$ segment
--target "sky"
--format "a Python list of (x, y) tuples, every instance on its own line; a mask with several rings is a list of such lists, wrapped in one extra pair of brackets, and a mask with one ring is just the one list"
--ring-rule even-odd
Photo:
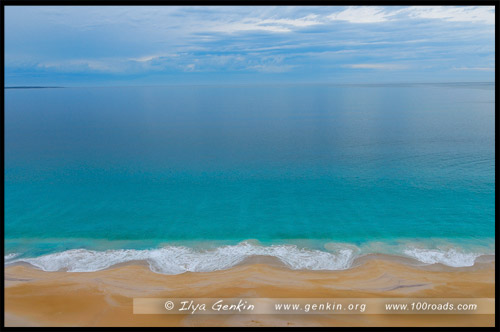
[(56, 86), (104, 86), (194, 84), (313, 83), (392, 83), (415, 82), (494, 82), (494, 58), (495, 8), (491, 6), (420, 6), (412, 7), (386, 6), (343, 7), (337, 6), (294, 7), (248, 6), (163, 6), (108, 6), (5, 6), (5, 86), (33, 85)]

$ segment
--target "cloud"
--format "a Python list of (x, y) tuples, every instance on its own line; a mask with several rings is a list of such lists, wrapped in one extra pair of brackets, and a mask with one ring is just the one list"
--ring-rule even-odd
[(387, 11), (379, 7), (350, 7), (340, 12), (329, 15), (328, 18), (331, 20), (336, 20), (347, 21), (351, 23), (376, 23), (388, 21), (391, 16), (392, 16), (398, 13), (396, 12)]
[[(326, 78), (372, 76), (374, 80), (404, 76), (444, 80), (444, 73), (452, 78), (483, 77), (488, 81), (494, 75), (494, 7), (477, 7), (435, 6), (431, 7), (375, 6), (332, 7), (328, 6), (275, 7), (262, 6), (140, 7), (69, 7), (14, 7), (6, 8), (5, 27), (5, 69), (9, 74), (3, 78), (7, 81), (12, 77), (48, 76), (61, 77), (105, 77), (122, 79), (128, 75), (148, 80), (157, 77), (172, 79), (187, 77), (226, 77), (260, 79), (258, 73), (283, 73), (283, 77), (310, 81)], [(436, 74), (435, 78), (424, 68), (432, 68)]]
[(281, 25), (297, 27), (306, 27), (321, 24), (323, 23), (317, 19), (319, 15), (311, 14), (304, 17), (295, 19), (266, 19), (262, 20), (257, 24), (262, 25), (270, 25), (268, 24), (275, 25)]
[(233, 33), (245, 31), (261, 31), (282, 33), (285, 32), (290, 32), (297, 28), (302, 28), (320, 24), (322, 24), (321, 20), (317, 20), (318, 16), (319, 15), (311, 14), (303, 17), (294, 19), (288, 18), (283, 18), (279, 19), (273, 18), (266, 19), (256, 18), (247, 18), (237, 21), (213, 25), (209, 30), (218, 32)]
[(457, 70), (464, 70), (469, 71), (467, 70), (478, 71), (490, 71), (494, 72), (495, 70), (495, 68), (493, 67), (457, 67), (459, 68), (455, 67), (452, 69)]
[(178, 57), (180, 55), (176, 54), (161, 54), (159, 55), (149, 55), (136, 58), (131, 58), (128, 60), (139, 62), (150, 62), (152, 61), (161, 59), (166, 58)]
[(186, 71), (194, 71), (196, 67), (196, 65), (191, 63), (191, 64), (186, 65), (185, 68)]
[(271, 65), (263, 64), (261, 65), (257, 65), (248, 67), (248, 69), (253, 70), (260, 72), (267, 73), (280, 73), (287, 72), (297, 66), (289, 65)]
[(332, 20), (338, 20), (347, 21), (351, 23), (378, 23), (397, 20), (410, 19), (437, 19), (452, 22), (466, 22), (490, 24), (495, 24), (495, 10), (493, 6), (416, 6), (394, 10), (372, 6), (362, 6), (358, 7), (349, 7), (343, 11), (331, 14), (326, 17)]
[(245, 71), (269, 73), (281, 73), (290, 71), (298, 65), (286, 63), (286, 56), (281, 54), (275, 55), (268, 55), (260, 53), (247, 53), (223, 54), (221, 55), (208, 52), (182, 52), (184, 53), (173, 54), (151, 55), (134, 58), (117, 58), (65, 60), (55, 61), (43, 61), (36, 64), (36, 66), (39, 70), (63, 73), (96, 73), (119, 74), (155, 73), (167, 71), (190, 72), (202, 72)]
[(50, 70), (58, 72), (67, 72), (69, 73), (74, 72), (78, 73), (83, 72), (95, 72), (118, 73), (123, 71), (123, 61), (112, 61), (96, 60), (79, 59), (75, 60), (69, 60), (57, 61), (41, 62), (37, 64), (37, 68), (45, 70)]
[(406, 9), (410, 18), (431, 19), (439, 19), (454, 22), (467, 22), (491, 24), (495, 24), (495, 12), (493, 6), (454, 7), (446, 6), (417, 6)]
[(396, 64), (391, 64), (383, 63), (385, 64), (373, 63), (366, 63), (362, 64), (352, 64), (344, 66), (349, 68), (356, 69), (370, 69), (391, 70), (397, 70), (406, 69), (410, 68), (406, 65)]

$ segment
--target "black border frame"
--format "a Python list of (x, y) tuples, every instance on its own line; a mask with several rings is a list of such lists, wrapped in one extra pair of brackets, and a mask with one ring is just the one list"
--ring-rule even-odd
[[(341, 6), (354, 5), (377, 6), (407, 6), (411, 5), (444, 6), (495, 6), (495, 14), (500, 4), (499, 0), (440, 0), (436, 1), (424, 0), (343, 0), (267, 0), (179, 0), (74, 0), (2, 0), (0, 7), (1, 27), (2, 31), (0, 35), (1, 47), (0, 59), (5, 70), (5, 6), (154, 6), (174, 6), (191, 6), (195, 5), (216, 6), (282, 6), (286, 5), (303, 6)], [(39, 329), (43, 330), (62, 329), (105, 329), (120, 330), (167, 329), (179, 329), (183, 327), (5, 327), (5, 279), (4, 277), (4, 287), (2, 291), (2, 301), (1, 306), (3, 313), (0, 319), (2, 330), (20, 330)], [(498, 268), (495, 263), (495, 327), (434, 327), (433, 329), (450, 331), (468, 329), (481, 330), (499, 330), (497, 314), (500, 305), (497, 300), (498, 290)], [(5, 87), (5, 77), (4, 75), (2, 101), (2, 115), (0, 119), (2, 127), (2, 139), (4, 142), (5, 116), (4, 109)], [(496, 150), (498, 119), (498, 105), (495, 101), (495, 182), (496, 184)], [(419, 327), (365, 327), (381, 331), (385, 329), (428, 329), (429, 327), (423, 326)], [(496, 28), (499, 22), (498, 15), (495, 15), (495, 68), (497, 64), (497, 55), (496, 48), (498, 41)], [(5, 175), (4, 168), (5, 162), (4, 143), (2, 143), (2, 182), (5, 183)], [(498, 230), (495, 217), (495, 256), (498, 256)], [(2, 249), (4, 254), (4, 215), (2, 215), (2, 226), (0, 230)], [(325, 329), (331, 329), (348, 330), (355, 327), (332, 327), (318, 327)], [(495, 100), (497, 99), (498, 91), (496, 84), (497, 78), (497, 73), (495, 70)], [(5, 272), (4, 257), (1, 269)], [(4, 212), (5, 210), (3, 198), (1, 204)], [(496, 210), (496, 199), (495, 201), (495, 212)], [(303, 329), (308, 327), (298, 327)]]

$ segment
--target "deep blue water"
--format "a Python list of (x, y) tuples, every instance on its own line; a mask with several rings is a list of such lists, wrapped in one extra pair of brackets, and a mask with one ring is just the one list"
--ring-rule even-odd
[(340, 242), (361, 246), (366, 243), (404, 241), (445, 241), (491, 246), (494, 240), (495, 193), (494, 84), (476, 84), (192, 86), (150, 87), (31, 89), (5, 90), (5, 227), (6, 251), (34, 255), (76, 248), (94, 249), (113, 248), (148, 248), (170, 243), (206, 242), (234, 244), (247, 239), (255, 239), (267, 244), (313, 240), (317, 243)]

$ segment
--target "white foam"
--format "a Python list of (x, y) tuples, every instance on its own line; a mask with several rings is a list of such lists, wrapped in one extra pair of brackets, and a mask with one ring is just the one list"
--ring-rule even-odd
[(147, 261), (152, 271), (167, 274), (178, 274), (186, 272), (206, 272), (220, 270), (229, 268), (252, 256), (270, 256), (278, 258), (291, 269), (328, 270), (342, 270), (350, 267), (355, 256), (351, 248), (338, 249), (335, 253), (300, 248), (292, 245), (281, 245), (263, 246), (252, 244), (247, 241), (233, 246), (224, 246), (211, 250), (202, 251), (180, 246), (168, 246), (163, 248), (147, 250), (118, 250), (96, 251), (81, 249), (70, 250), (46, 255), (34, 258), (23, 258), (17, 259), (11, 262), (25, 262), (45, 271), (54, 271), (65, 270), (69, 272), (91, 272), (105, 269), (117, 264), (132, 261)]
[(405, 254), (422, 262), (428, 264), (433, 264), (440, 263), (448, 266), (455, 267), (462, 267), (473, 266), (477, 257), (481, 256), (483, 254), (469, 252), (469, 253), (464, 252), (458, 250), (454, 248), (442, 249), (425, 249), (413, 247), (404, 250)]
[(6, 262), (15, 258), (16, 257), (17, 257), (21, 254), (19, 253), (11, 253), (6, 255), (5, 254), (4, 259)]
[[(356, 257), (367, 252), (351, 244), (343, 243), (329, 243), (325, 244), (326, 251), (300, 248), (294, 245), (277, 245), (265, 246), (248, 241), (236, 245), (219, 247), (209, 250), (198, 250), (182, 246), (166, 246), (162, 248), (146, 250), (137, 250), (127, 249), (100, 251), (77, 249), (54, 253), (32, 258), (20, 258), (18, 253), (9, 254), (5, 256), (5, 264), (12, 264), (18, 262), (25, 262), (45, 271), (91, 272), (105, 269), (117, 264), (135, 261), (146, 261), (153, 272), (167, 274), (178, 274), (186, 272), (207, 272), (231, 268), (247, 258), (254, 256), (268, 256), (277, 258), (291, 269), (298, 270), (304, 269), (311, 270), (342, 270), (350, 268)], [(475, 252), (468, 252), (452, 247), (433, 249), (419, 247), (412, 244), (401, 247), (391, 253), (396, 254), (401, 253), (426, 264), (434, 264), (439, 263), (453, 267), (462, 267), (473, 266), (477, 258), (483, 254)], [(385, 253), (376, 250), (369, 253)]]

